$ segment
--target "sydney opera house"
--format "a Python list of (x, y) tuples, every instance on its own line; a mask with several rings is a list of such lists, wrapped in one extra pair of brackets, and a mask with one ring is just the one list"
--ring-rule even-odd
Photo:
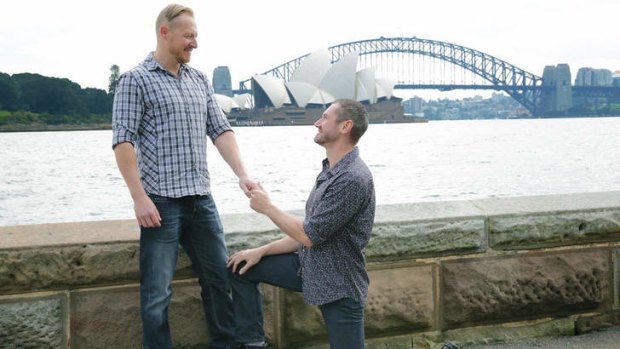
[(351, 53), (332, 64), (329, 51), (326, 49), (317, 51), (304, 58), (286, 82), (270, 75), (256, 75), (252, 77), (252, 94), (244, 94), (229, 96), (216, 92), (216, 98), (233, 125), (242, 126), (297, 125), (311, 125), (320, 117), (325, 107), (338, 99), (355, 99), (366, 105), (371, 123), (417, 122), (421, 120), (405, 116), (400, 99), (392, 95), (395, 83), (389, 79), (375, 77), (375, 68), (367, 68), (357, 71), (358, 53)]

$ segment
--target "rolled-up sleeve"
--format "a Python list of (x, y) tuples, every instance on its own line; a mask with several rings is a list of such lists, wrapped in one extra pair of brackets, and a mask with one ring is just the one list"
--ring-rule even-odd
[(128, 142), (135, 144), (136, 139), (141, 118), (144, 112), (143, 93), (135, 78), (128, 74), (124, 74), (120, 78), (117, 84), (113, 105), (112, 122), (113, 140), (112, 145), (113, 149), (117, 145), (124, 142)]
[(221, 108), (217, 102), (214, 96), (214, 92), (212, 86), (206, 80), (207, 90), (207, 123), (206, 127), (207, 133), (209, 137), (213, 142), (218, 136), (227, 131), (232, 130), (232, 128)]
[(368, 187), (362, 183), (362, 179), (346, 175), (342, 175), (338, 180), (334, 181), (326, 191), (324, 195), (317, 204), (311, 215), (305, 217), (303, 226), (306, 233), (314, 245), (318, 245), (328, 239), (335, 233), (342, 232), (347, 224), (357, 213), (366, 200)]

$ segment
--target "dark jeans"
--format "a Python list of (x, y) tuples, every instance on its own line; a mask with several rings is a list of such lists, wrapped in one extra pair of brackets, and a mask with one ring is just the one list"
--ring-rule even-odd
[(141, 314), (143, 325), (143, 347), (152, 349), (173, 348), (168, 321), (168, 308), (172, 294), (171, 284), (176, 266), (180, 243), (190, 259), (201, 286), (201, 293), (211, 348), (227, 348), (234, 344), (234, 331), (228, 274), (226, 267), (227, 254), (222, 225), (213, 199), (210, 195), (178, 198), (167, 198), (151, 195), (162, 219), (160, 228), (141, 228), (140, 245), (140, 278)]
[[(263, 317), (261, 297), (257, 285), (262, 282), (298, 292), (302, 292), (302, 281), (298, 273), (300, 264), (297, 253), (290, 253), (263, 257), (259, 263), (252, 267), (243, 275), (231, 274), (231, 284), (233, 292), (236, 333), (236, 340), (241, 343), (251, 343), (265, 340), (263, 325)], [(331, 349), (364, 349), (364, 305), (350, 298), (344, 298), (333, 302), (319, 306), (326, 324)]]

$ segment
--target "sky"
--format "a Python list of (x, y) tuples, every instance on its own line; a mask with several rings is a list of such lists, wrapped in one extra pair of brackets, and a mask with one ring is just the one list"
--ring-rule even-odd
[[(332, 0), (239, 0), (235, 1), (179, 0), (180, 4), (193, 8), (198, 28), (198, 48), (193, 52), (191, 64), (211, 77), (215, 66), (226, 65), (231, 70), (233, 89), (242, 81), (305, 54), (347, 42), (384, 37), (416, 37), (454, 43), (490, 54), (537, 75), (541, 75), (545, 66), (566, 63), (570, 65), (573, 81), (579, 67), (605, 68), (614, 71), (620, 70), (620, 0), (526, 0), (512, 1), (490, 0), (380, 0), (364, 6), (369, 2)], [(149, 0), (107, 0), (103, 1), (63, 0), (48, 1), (20, 0), (4, 2), (0, 11), (0, 72), (12, 74), (25, 72), (70, 79), (83, 87), (107, 89), (111, 66), (116, 63), (123, 73), (141, 62), (156, 45), (155, 22), (158, 12), (171, 1)]]

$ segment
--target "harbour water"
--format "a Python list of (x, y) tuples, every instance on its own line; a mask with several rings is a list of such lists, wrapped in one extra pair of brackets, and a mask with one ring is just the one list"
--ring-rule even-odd
[[(556, 119), (435, 121), (421, 124), (401, 124), (371, 125), (359, 145), (361, 155), (374, 173), (378, 205), (412, 202), (461, 200), (494, 197), (609, 191), (620, 189), (620, 117)], [(0, 133), (0, 226), (30, 224), (117, 219), (133, 218), (132, 201), (116, 166), (111, 145), (111, 131), (94, 131)], [(245, 163), (250, 172), (271, 194), (272, 200), (285, 210), (302, 209), (325, 154), (323, 149), (312, 141), (315, 131), (313, 126), (289, 127), (244, 127), (235, 129)], [(251, 212), (247, 199), (239, 189), (234, 175), (210, 143), (208, 158), (214, 196), (221, 213)]]

